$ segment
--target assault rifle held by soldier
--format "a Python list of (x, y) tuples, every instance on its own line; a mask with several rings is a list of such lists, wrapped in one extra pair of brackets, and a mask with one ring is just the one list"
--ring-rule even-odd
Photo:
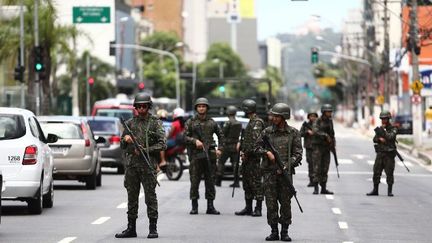
[[(383, 127), (381, 126), (377, 127), (374, 130), (377, 136), (380, 137), (385, 138), (385, 131)], [(397, 148), (395, 151), (396, 155), (402, 163), (408, 172), (410, 172), (409, 168), (408, 168), (404, 162), (404, 159), (403, 158), (397, 150)], [(397, 144), (397, 141), (396, 142)]]
[(148, 167), (151, 171), (151, 173), (158, 186), (160, 186), (156, 176), (156, 172), (152, 165), (151, 165), (149, 160), (145, 153), (144, 152), (141, 145), (137, 141), (135, 136), (129, 127), (126, 123), (124, 119), (125, 118), (120, 118), (120, 120), (127, 133), (128, 133), (131, 138), (133, 142), (132, 142), (135, 148), (139, 153), (146, 163)]
[(281, 160), (279, 152), (278, 152), (270, 141), (270, 140), (268, 136), (264, 136), (263, 135), (262, 140), (264, 144), (273, 154), (275, 158), (276, 166), (277, 164), (278, 168), (282, 173), (287, 183), (289, 192), (292, 194), (295, 199), (300, 211), (303, 213), (303, 210), (297, 198), (296, 193), (297, 193), (293, 185), (290, 175), (287, 170), (286, 170), (284, 165)]
[[(244, 131), (242, 128), (240, 142), (240, 146), (238, 150), (238, 155), (237, 160), (234, 166), (234, 185), (239, 182), (239, 168), (240, 158), (241, 144), (243, 140), (244, 132)], [(233, 186), (232, 195), (233, 198), (234, 196), (236, 186)]]
[(206, 158), (207, 164), (207, 171), (209, 174), (210, 176), (211, 172), (211, 161), (209, 155), (209, 151), (208, 153), (209, 147), (204, 142), (204, 138), (202, 129), (201, 125), (198, 125), (197, 133), (199, 137), (199, 139), (203, 144), (202, 148)]

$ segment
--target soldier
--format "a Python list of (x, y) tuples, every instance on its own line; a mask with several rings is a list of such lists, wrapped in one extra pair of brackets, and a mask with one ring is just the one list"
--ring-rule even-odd
[(149, 231), (148, 238), (157, 238), (158, 203), (155, 188), (157, 183), (152, 174), (152, 170), (157, 167), (159, 152), (166, 149), (166, 144), (165, 133), (160, 120), (149, 112), (152, 106), (152, 102), (150, 96), (144, 93), (140, 93), (135, 96), (134, 106), (139, 115), (125, 122), (129, 127), (136, 137), (137, 141), (147, 155), (153, 168), (149, 168), (139, 153), (135, 148), (131, 136), (125, 132), (122, 134), (121, 143), (121, 147), (125, 152), (127, 162), (124, 179), (124, 185), (127, 191), (128, 197), (128, 224), (127, 229), (122, 232), (115, 235), (116, 238), (126, 238), (137, 237), (136, 230), (136, 220), (138, 213), (138, 202), (141, 183), (144, 189), (145, 201), (147, 208), (147, 215), (149, 219)]
[(326, 186), (328, 177), (328, 173), (330, 162), (330, 154), (331, 146), (335, 146), (335, 136), (332, 119), (331, 120), (333, 109), (330, 104), (324, 104), (321, 108), (321, 112), (322, 114), (313, 124), (312, 130), (314, 134), (312, 138), (313, 153), (312, 158), (314, 165), (313, 181), (314, 183), (314, 190), (313, 194), (318, 194), (319, 189), (318, 184), (321, 186), (321, 194), (333, 194), (333, 192), (329, 191)]
[[(274, 154), (265, 147), (259, 138), (256, 147), (256, 152), (263, 155), (262, 169), (263, 167), (264, 188), (267, 211), (267, 221), (271, 228), (271, 234), (264, 240), (271, 241), (279, 240), (278, 227), (279, 222), (282, 226), (280, 236), (281, 241), (292, 241), (288, 234), (288, 230), (289, 226), (292, 222), (291, 205), (291, 200), (292, 196), (288, 190), (287, 182), (283, 176), (282, 172), (278, 170), (275, 160)], [(286, 123), (286, 119), (290, 119), (290, 109), (288, 105), (283, 103), (277, 103), (272, 107), (271, 112), (273, 116), (273, 125), (265, 128), (260, 137), (268, 136), (279, 153), (282, 162), (290, 175), (295, 174), (295, 167), (301, 164), (302, 156), (302, 150), (301, 137), (299, 131)], [(291, 180), (292, 183), (292, 175)]]
[(378, 196), (378, 188), (382, 172), (384, 170), (386, 175), (386, 179), (388, 186), (388, 196), (393, 197), (392, 188), (394, 181), (394, 177), (393, 175), (395, 167), (396, 146), (396, 142), (397, 128), (391, 125), (390, 121), (391, 117), (390, 112), (386, 111), (382, 111), (380, 114), (380, 118), (383, 126), (375, 128), (375, 135), (373, 139), (375, 151), (377, 155), (375, 161), (373, 168), (373, 184), (374, 182), (373, 190), (369, 193), (366, 194), (369, 196)]
[(307, 114), (308, 122), (305, 121), (302, 125), (300, 131), (301, 136), (304, 138), (303, 144), (304, 148), (306, 151), (306, 161), (308, 165), (308, 170), (309, 182), (308, 187), (312, 187), (314, 186), (313, 179), (313, 165), (312, 154), (313, 150), (312, 143), (312, 137), (313, 133), (312, 129), (312, 125), (318, 117), (317, 113), (312, 111)]
[(225, 142), (223, 146), (224, 150), (221, 156), (218, 161), (218, 165), (216, 175), (216, 186), (221, 186), (222, 179), (224, 174), (225, 164), (226, 160), (229, 158), (234, 168), (235, 164), (238, 163), (239, 158), (238, 156), (239, 150), (238, 152), (239, 144), (239, 138), (242, 128), (242, 126), (240, 122), (236, 120), (235, 116), (238, 109), (234, 106), (228, 106), (226, 112), (228, 116), (229, 120), (224, 123), (222, 130), (225, 138)]
[[(244, 131), (243, 140), (241, 143), (241, 150), (240, 152), (242, 160), (242, 165), (241, 169), (242, 173), (243, 188), (245, 193), (245, 201), (246, 205), (245, 208), (240, 211), (235, 212), (235, 215), (250, 215), (258, 217), (262, 215), (263, 187), (262, 189), (262, 173), (260, 167), (261, 155), (257, 155), (254, 151), (256, 142), (261, 133), (264, 128), (264, 121), (256, 115), (256, 102), (250, 99), (245, 99), (242, 104), (242, 108), (249, 119), (247, 126)], [(254, 210), (252, 213), (252, 207), (253, 199), (256, 199), (256, 205)]]
[[(191, 160), (189, 169), (190, 173), (191, 188), (190, 189), (190, 198), (192, 201), (192, 209), (189, 214), (198, 214), (199, 185), (203, 174), (204, 174), (205, 184), (205, 197), (207, 200), (207, 214), (219, 215), (221, 213), (215, 209), (213, 203), (216, 194), (214, 173), (216, 165), (216, 156), (220, 156), (223, 150), (224, 137), (220, 128), (214, 120), (207, 116), (208, 109), (210, 108), (208, 100), (205, 98), (198, 98), (195, 102), (194, 106), (197, 113), (198, 114), (188, 120), (185, 125), (185, 141), (188, 146), (189, 153), (191, 156)], [(216, 146), (213, 138), (213, 134), (217, 134), (219, 143), (217, 150), (215, 150)]]

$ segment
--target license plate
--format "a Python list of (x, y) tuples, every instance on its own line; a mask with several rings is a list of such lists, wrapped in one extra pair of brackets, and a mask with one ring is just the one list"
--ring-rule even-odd
[(63, 155), (67, 153), (68, 152), (68, 148), (66, 147), (51, 147), (52, 152), (55, 154), (63, 154)]

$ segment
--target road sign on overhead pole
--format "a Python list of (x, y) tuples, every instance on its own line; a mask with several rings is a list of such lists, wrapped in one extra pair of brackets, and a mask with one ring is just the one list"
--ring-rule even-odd
[(89, 7), (73, 7), (73, 23), (77, 24), (90, 23), (110, 23), (111, 18), (110, 17), (110, 7), (105, 7), (97, 6)]

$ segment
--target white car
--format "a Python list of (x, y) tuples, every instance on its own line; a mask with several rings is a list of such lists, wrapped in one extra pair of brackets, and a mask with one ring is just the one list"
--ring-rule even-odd
[(28, 211), (33, 214), (40, 214), (43, 207), (50, 208), (53, 206), (54, 195), (53, 184), (53, 175), (54, 169), (52, 152), (47, 143), (52, 143), (57, 141), (57, 136), (49, 133), (46, 139), (38, 121), (33, 113), (28, 110), (17, 108), (8, 108), (0, 107), (0, 170), (2, 171), (5, 189), (2, 194), (2, 200), (16, 200), (28, 202)]

